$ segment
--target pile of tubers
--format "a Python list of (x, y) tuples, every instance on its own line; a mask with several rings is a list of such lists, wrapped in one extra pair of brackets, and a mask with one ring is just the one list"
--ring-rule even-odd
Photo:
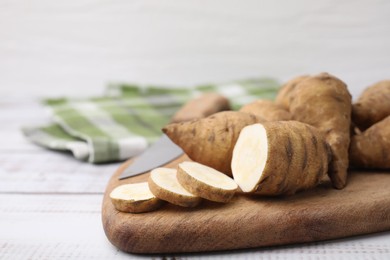
[[(161, 200), (185, 207), (193, 207), (199, 204), (202, 198), (219, 202), (229, 202), (237, 190), (247, 193), (252, 193), (269, 196), (288, 195), (315, 187), (321, 183), (329, 180), (335, 189), (343, 189), (347, 184), (348, 168), (381, 169), (390, 169), (390, 81), (382, 81), (367, 88), (354, 104), (345, 83), (331, 74), (323, 73), (317, 75), (296, 77), (283, 85), (274, 101), (258, 100), (244, 106), (238, 111), (227, 111), (216, 113), (208, 117), (179, 123), (172, 123), (163, 128), (163, 132), (174, 142), (179, 145), (193, 162), (184, 162), (175, 169), (158, 168), (150, 174), (148, 187), (150, 207), (134, 210), (134, 202), (142, 205), (137, 198), (127, 198), (130, 208), (120, 207), (118, 201), (119, 196), (113, 191), (111, 199), (118, 210), (128, 212), (141, 212), (154, 210)], [(126, 204), (122, 198), (121, 205)]]

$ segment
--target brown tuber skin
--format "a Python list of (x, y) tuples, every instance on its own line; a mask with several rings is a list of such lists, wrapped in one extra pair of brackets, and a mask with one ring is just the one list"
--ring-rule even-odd
[(230, 167), (233, 149), (242, 128), (248, 125), (266, 121), (251, 114), (233, 111), (226, 111), (217, 113), (206, 118), (181, 123), (169, 124), (161, 130), (175, 143), (182, 148), (187, 155), (193, 160), (197, 162), (213, 168), (229, 176), (232, 176), (231, 165)]
[[(306, 190), (317, 186), (327, 173), (330, 159), (330, 149), (323, 136), (317, 129), (306, 124), (294, 121), (288, 122), (272, 122), (264, 124), (268, 134), (269, 142), (269, 161), (267, 161), (267, 170), (263, 178), (264, 181), (259, 184), (256, 191), (259, 194), (277, 195), (280, 194), (293, 194), (301, 190)], [(278, 169), (279, 176), (274, 169)]]
[(306, 79), (310, 77), (307, 75), (303, 75), (292, 79), (285, 83), (279, 91), (277, 96), (274, 102), (287, 110), (288, 110), (290, 105), (291, 100), (293, 97), (293, 93), (295, 88), (297, 84)]
[(364, 90), (364, 91), (352, 108), (352, 120), (358, 127), (362, 131), (366, 129), (390, 115), (390, 80), (385, 80), (377, 83), (371, 86)]
[(268, 121), (284, 121), (291, 120), (292, 116), (285, 108), (269, 100), (257, 100), (242, 107), (239, 111), (242, 112), (249, 113), (263, 118)]
[(353, 136), (351, 140), (350, 151), (350, 162), (352, 166), (364, 168), (390, 169), (390, 115), (381, 121), (375, 124), (362, 133), (357, 135)]
[(339, 79), (327, 73), (322, 73), (318, 75), (301, 79), (290, 93), (289, 104), (289, 110), (295, 120), (306, 123), (315, 127), (325, 134), (326, 140), (331, 148), (333, 154), (329, 169), (329, 173), (333, 186), (338, 189), (345, 188), (347, 177), (347, 169), (349, 164), (348, 155), (350, 140), (351, 110), (351, 96), (345, 84)]
[(131, 213), (141, 213), (153, 211), (159, 208), (163, 205), (163, 201), (156, 198), (153, 198), (155, 199), (140, 201), (130, 201), (128, 202), (123, 200), (117, 199), (111, 199), (112, 202), (117, 210), (122, 212)]
[[(312, 188), (318, 185), (326, 176), (331, 155), (329, 146), (326, 142), (323, 134), (317, 129), (307, 124), (296, 121), (276, 121), (274, 122), (267, 122), (257, 125), (262, 125), (266, 131), (266, 140), (260, 141), (260, 150), (265, 149), (262, 147), (268, 147), (265, 165), (261, 175), (253, 189), (245, 192), (253, 192), (257, 194), (270, 196), (281, 195), (291, 195), (298, 191)], [(251, 154), (262, 154), (258, 147), (253, 148), (240, 141), (255, 139), (254, 135), (258, 134), (249, 131), (250, 128), (255, 129), (255, 125), (246, 127), (242, 130), (233, 155), (232, 166), (234, 179), (240, 186), (240, 178), (242, 183), (248, 179), (242, 178), (246, 171), (242, 169), (247, 165), (239, 165), (240, 156), (247, 156)], [(245, 158), (240, 159), (245, 163)], [(248, 173), (253, 174), (251, 169)], [(267, 141), (267, 145), (263, 143)]]

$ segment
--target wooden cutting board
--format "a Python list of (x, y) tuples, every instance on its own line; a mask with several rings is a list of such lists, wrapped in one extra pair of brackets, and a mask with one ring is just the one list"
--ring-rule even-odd
[[(300, 193), (293, 196), (272, 198), (243, 195), (237, 195), (232, 202), (225, 204), (204, 201), (200, 206), (190, 209), (172, 205), (167, 203), (154, 212), (135, 214), (118, 212), (114, 207), (109, 198), (109, 193), (117, 186), (121, 184), (146, 181), (149, 174), (145, 174), (128, 179), (119, 181), (118, 176), (131, 161), (126, 161), (113, 175), (107, 187), (104, 197), (102, 209), (102, 219), (105, 233), (112, 244), (123, 251), (134, 253), (159, 253), (192, 252), (226, 250), (317, 241), (390, 230), (390, 172), (351, 172), (348, 181), (348, 186), (342, 190), (332, 189), (328, 183), (313, 190)], [(189, 159), (185, 155), (165, 166), (174, 167), (180, 162)]]

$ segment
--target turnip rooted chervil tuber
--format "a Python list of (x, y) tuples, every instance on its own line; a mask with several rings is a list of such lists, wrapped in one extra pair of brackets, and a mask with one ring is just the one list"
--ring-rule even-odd
[(373, 125), (361, 134), (354, 135), (351, 140), (350, 151), (349, 155), (351, 165), (362, 168), (390, 169), (390, 115), (384, 119)]
[(288, 110), (289, 110), (290, 103), (293, 97), (292, 93), (293, 93), (297, 85), (301, 82), (310, 77), (307, 75), (303, 75), (294, 78), (285, 83), (279, 91), (275, 100), (275, 103), (279, 105)]
[(277, 103), (287, 99), (288, 109), (292, 115), (293, 119), (313, 126), (320, 130), (323, 134), (332, 151), (332, 160), (329, 169), (329, 173), (332, 183), (335, 188), (341, 189), (345, 187), (347, 178), (347, 169), (349, 164), (348, 155), (348, 150), (350, 142), (351, 108), (351, 96), (347, 88), (346, 84), (339, 79), (327, 73), (322, 73), (315, 76), (307, 77), (300, 77), (294, 86), (290, 91), (284, 91), (283, 87), (279, 94), (283, 94), (283, 98), (276, 98)]
[(312, 188), (318, 185), (322, 179), (326, 176), (330, 157), (330, 149), (322, 133), (312, 126), (296, 121), (280, 121), (278, 122), (267, 122), (260, 124), (256, 124), (245, 127), (241, 132), (233, 151), (232, 164), (233, 178), (239, 186), (244, 192), (252, 192), (263, 195), (270, 195), (293, 194), (298, 191)]
[(357, 102), (353, 104), (352, 111), (352, 121), (362, 130), (366, 129), (390, 115), (390, 80), (383, 80), (365, 89), (361, 96), (358, 98)]

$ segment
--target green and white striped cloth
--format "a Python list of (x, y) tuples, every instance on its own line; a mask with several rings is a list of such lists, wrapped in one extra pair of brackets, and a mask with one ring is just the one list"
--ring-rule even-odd
[(145, 148), (162, 134), (160, 129), (166, 124), (177, 110), (186, 102), (204, 92), (218, 92), (230, 100), (233, 109), (237, 109), (244, 104), (260, 98), (273, 99), (280, 85), (274, 79), (261, 78), (233, 82), (226, 84), (197, 86), (190, 88), (173, 88), (119, 84), (107, 86), (105, 95), (101, 97), (82, 99), (49, 99), (44, 101), (52, 116), (53, 122), (45, 126), (23, 127), (23, 132), (28, 139), (37, 144), (53, 150), (70, 151), (75, 158), (93, 163), (99, 163), (123, 160), (134, 156), (142, 152)]

